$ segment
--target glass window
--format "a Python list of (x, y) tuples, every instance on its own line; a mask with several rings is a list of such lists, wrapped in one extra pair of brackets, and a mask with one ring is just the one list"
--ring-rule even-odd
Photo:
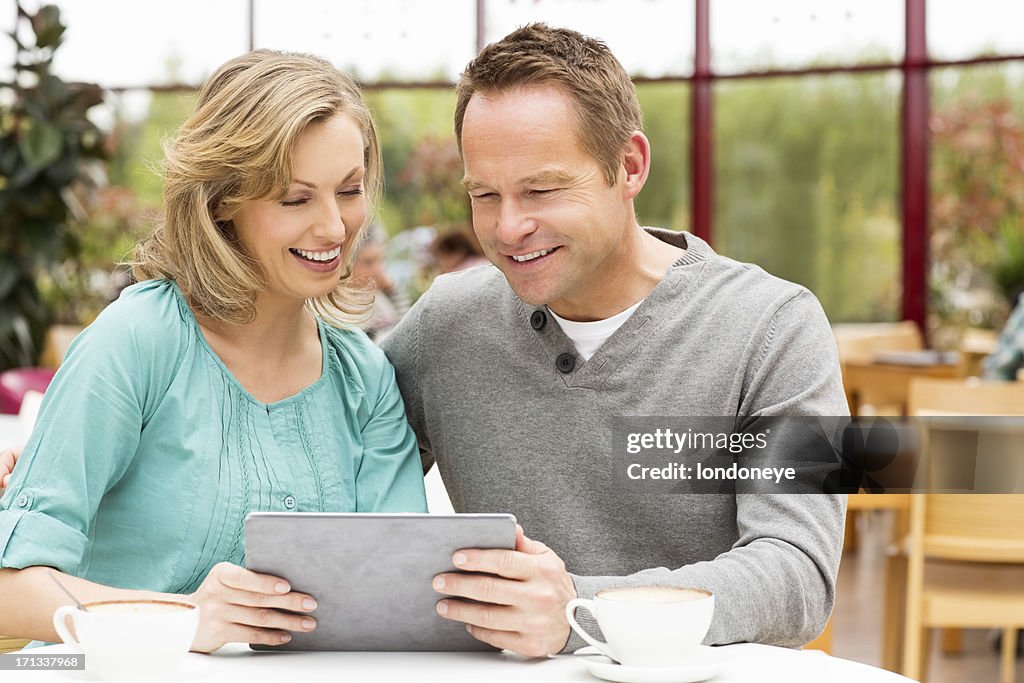
[(735, 73), (741, 71), (896, 61), (901, 57), (904, 47), (904, 3), (891, 0), (791, 0), (766, 2), (762, 0), (711, 0), (711, 38), (713, 71), (720, 73)]
[(1024, 49), (1024, 4), (1018, 0), (929, 0), (926, 19), (930, 54), (934, 59), (949, 60), (967, 59), (985, 55), (1023, 55)]
[(486, 43), (497, 41), (518, 27), (533, 22), (545, 22), (553, 26), (568, 27), (604, 41), (631, 76), (659, 77), (668, 75), (683, 76), (692, 74), (694, 50), (694, 3), (674, 0), (561, 0), (485, 0)]
[(756, 263), (774, 275), (803, 284), (818, 296), (832, 322), (896, 320), (900, 312), (901, 232), (898, 204), (898, 134), (899, 78), (894, 75), (837, 75), (833, 76), (722, 82), (716, 85), (714, 145), (716, 169), (715, 186), (714, 246), (718, 252), (741, 261)]
[(454, 135), (453, 122), (455, 95), (451, 89), (389, 89), (372, 90), (366, 94), (377, 123), (384, 161), (385, 181), (385, 195), (380, 219), (391, 234), (420, 225), (449, 227), (467, 225), (469, 221), (468, 196), (461, 184), (462, 170)]
[(642, 225), (679, 230), (690, 229), (690, 171), (689, 152), (690, 130), (690, 89), (686, 83), (648, 83), (637, 86), (638, 95), (644, 115), (644, 128), (652, 149), (652, 166), (646, 185), (635, 201), (636, 212)]
[(475, 53), (475, 3), (471, 0), (347, 0), (340, 2), (333, 0), (258, 0), (255, 4), (254, 40), (257, 47), (310, 52), (329, 59), (338, 66), (349, 70), (364, 81), (387, 80), (454, 80)]
[(930, 326), (938, 344), (953, 347), (964, 327), (1000, 328), (1009, 310), (1011, 299), (1024, 283), (1024, 166), (1024, 63), (935, 69), (931, 77), (933, 100), (931, 130), (932, 140), (930, 210), (931, 216), (929, 291)]

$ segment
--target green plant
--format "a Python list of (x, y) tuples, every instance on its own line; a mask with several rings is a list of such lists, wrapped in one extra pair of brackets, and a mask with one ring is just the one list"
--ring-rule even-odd
[(1024, 226), (1019, 224), (1019, 217), (1013, 216), (1004, 218), (999, 227), (997, 238), (998, 249), (994, 259), (992, 274), (993, 279), (1007, 300), (1011, 308), (1016, 304), (1016, 297), (1024, 288)]
[[(102, 90), (95, 84), (67, 83), (51, 72), (54, 54), (61, 44), (66, 27), (61, 21), (58, 8), (48, 5), (31, 14), (18, 4), (18, 24), (10, 35), (17, 47), (13, 82), (0, 84), (0, 248), (0, 369), (34, 364), (53, 314), (40, 296), (38, 277), (68, 259), (76, 256), (80, 245), (73, 230), (72, 187), (85, 181), (83, 161), (104, 157), (101, 131), (85, 116), (88, 110), (103, 101)], [(21, 39), (31, 31), (32, 42)]]

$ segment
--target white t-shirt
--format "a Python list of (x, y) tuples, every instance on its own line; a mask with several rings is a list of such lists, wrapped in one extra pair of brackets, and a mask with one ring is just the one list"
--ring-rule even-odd
[(589, 360), (605, 341), (627, 320), (643, 301), (640, 302), (609, 318), (603, 320), (588, 322), (579, 322), (563, 319), (548, 308), (547, 309), (563, 331), (573, 342), (577, 350), (585, 360)]

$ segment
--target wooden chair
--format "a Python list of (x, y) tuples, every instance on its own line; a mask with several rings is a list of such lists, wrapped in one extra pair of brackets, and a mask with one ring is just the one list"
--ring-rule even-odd
[(995, 351), (998, 341), (998, 333), (994, 331), (974, 328), (970, 328), (965, 331), (960, 343), (959, 350), (960, 356), (959, 373), (961, 377), (981, 377), (983, 362), (986, 357)]
[[(1011, 683), (1014, 679), (1016, 630), (1024, 626), (1024, 495), (924, 494), (911, 496), (909, 553), (890, 553), (886, 574), (887, 597), (886, 652), (892, 652), (892, 642), (902, 621), (903, 674), (911, 678), (925, 678), (928, 651), (926, 636), (932, 628), (994, 627), (1003, 629), (1001, 682)], [(909, 403), (912, 415), (1024, 415), (1024, 385), (956, 380), (917, 379), (911, 383)], [(944, 449), (956, 448), (955, 433), (930, 428), (925, 447), (933, 455)], [(996, 436), (1009, 454), (1024, 452), (1024, 429), (1009, 428)], [(898, 614), (901, 592), (905, 591), (905, 615)], [(986, 428), (977, 424), (984, 437)]]
[(893, 323), (837, 324), (832, 327), (838, 352), (841, 361), (848, 358), (869, 358), (878, 351), (914, 351), (923, 349), (923, 339), (917, 324), (912, 321), (907, 320)]
[[(844, 376), (846, 376), (845, 364), (850, 361), (870, 361), (876, 353), (882, 351), (916, 351), (924, 348), (922, 335), (916, 323), (906, 320), (893, 323), (838, 324), (832, 327)], [(844, 551), (851, 552), (856, 551), (858, 534), (856, 526), (857, 512), (889, 508), (890, 497), (869, 496), (855, 494), (850, 496), (844, 539)], [(863, 405), (853, 405), (854, 401), (864, 404), (872, 404), (871, 413), (883, 415), (899, 414), (900, 410), (887, 396), (875, 395), (860, 391), (855, 400), (848, 386), (847, 396), (852, 414), (857, 415)], [(903, 500), (895, 507), (901, 510), (907, 509)], [(898, 521), (896, 526), (906, 526), (902, 521)]]

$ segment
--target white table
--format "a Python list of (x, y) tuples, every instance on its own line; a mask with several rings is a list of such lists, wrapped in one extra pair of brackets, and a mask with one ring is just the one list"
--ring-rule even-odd
[(17, 415), (0, 414), (0, 451), (10, 446), (23, 444), (27, 440), (27, 436), (24, 431), (22, 422)]
[[(253, 652), (244, 645), (229, 645), (212, 655), (189, 654), (182, 668), (181, 683), (227, 683), (237, 681), (249, 683), (268, 683), (362, 681), (406, 683), (412, 681), (447, 683), (500, 683), (593, 682), (598, 680), (588, 674), (580, 657), (566, 656), (535, 660), (505, 653), (493, 653)], [(909, 683), (910, 679), (873, 667), (829, 656), (817, 651), (803, 651), (753, 644), (740, 644), (718, 648), (727, 662), (713, 683), (762, 683), (772, 681), (791, 683)], [(4, 683), (43, 683), (85, 680), (84, 672), (4, 671), (0, 675)], [(76, 652), (67, 645), (55, 645), (28, 651), (24, 654), (47, 655)]]

